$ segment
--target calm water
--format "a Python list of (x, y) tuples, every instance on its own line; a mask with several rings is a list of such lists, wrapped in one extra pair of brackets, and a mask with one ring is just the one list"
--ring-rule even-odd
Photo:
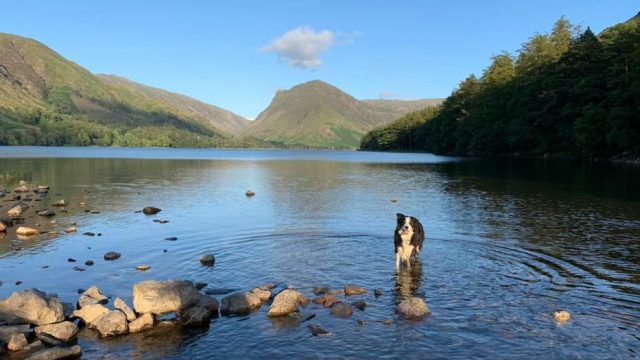
[[(63, 230), (66, 224), (78, 222), (79, 233), (19, 240), (11, 230), (0, 242), (0, 298), (30, 286), (58, 294), (65, 301), (76, 301), (76, 290), (96, 284), (112, 297), (119, 296), (130, 302), (132, 285), (146, 279), (182, 278), (209, 283), (209, 287), (248, 290), (267, 281), (292, 286), (312, 297), (312, 286), (340, 287), (348, 282), (369, 288), (371, 293), (360, 297), (369, 305), (348, 319), (331, 318), (327, 310), (310, 305), (303, 312), (318, 314), (310, 323), (319, 324), (333, 333), (330, 337), (314, 338), (303, 323), (267, 319), (268, 305), (247, 317), (217, 318), (208, 329), (147, 333), (99, 341), (91, 331), (83, 331), (79, 341), (87, 358), (258, 358), (517, 358), (638, 358), (640, 349), (640, 169), (631, 167), (551, 161), (462, 160), (423, 154), (391, 154), (352, 152), (69, 148), (0, 148), (0, 188), (13, 189), (20, 180), (52, 186), (48, 196), (31, 203), (36, 210), (62, 198), (69, 203), (67, 214), (58, 212), (55, 225), (32, 214), (27, 223), (40, 223), (43, 229)], [(421, 264), (411, 272), (394, 273), (393, 233), (396, 211), (421, 218), (427, 233)], [(434, 314), (422, 322), (399, 321), (393, 311), (398, 301), (413, 294), (425, 298)], [(552, 313), (562, 308), (571, 312), (572, 320), (564, 325), (555, 324)], [(218, 258), (214, 268), (200, 266), (199, 256), (212, 252)], [(152, 218), (133, 212), (151, 204), (164, 210)], [(123, 253), (118, 261), (105, 262), (101, 256), (111, 249)], [(95, 265), (80, 273), (72, 269), (93, 258)], [(137, 264), (151, 264), (151, 270), (143, 273), (133, 269)], [(371, 289), (380, 288), (385, 293), (376, 300)], [(257, 193), (252, 199), (243, 195), (248, 188)], [(12, 202), (1, 201), (3, 214)], [(81, 235), (87, 231), (103, 234), (93, 237)], [(394, 319), (393, 325), (383, 325), (383, 319)], [(165, 224), (154, 223), (154, 219), (170, 220)], [(163, 240), (174, 235), (178, 241)]]

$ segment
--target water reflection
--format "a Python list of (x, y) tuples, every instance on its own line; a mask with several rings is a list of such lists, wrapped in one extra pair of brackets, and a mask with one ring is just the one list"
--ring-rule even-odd
[(403, 300), (413, 297), (421, 297), (424, 295), (424, 291), (422, 287), (423, 277), (423, 268), (422, 261), (418, 260), (413, 261), (410, 268), (402, 267), (396, 272), (395, 279), (395, 290), (394, 288), (395, 303), (399, 303)]

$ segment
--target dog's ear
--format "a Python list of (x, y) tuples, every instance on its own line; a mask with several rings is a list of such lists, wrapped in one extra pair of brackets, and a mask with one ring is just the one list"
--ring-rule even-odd
[(416, 240), (420, 241), (424, 240), (424, 230), (422, 224), (416, 219), (414, 219), (414, 224), (412, 225), (414, 233), (412, 239), (412, 240)]
[(398, 213), (396, 215), (398, 219), (404, 218), (406, 216), (402, 215), (404, 214)]

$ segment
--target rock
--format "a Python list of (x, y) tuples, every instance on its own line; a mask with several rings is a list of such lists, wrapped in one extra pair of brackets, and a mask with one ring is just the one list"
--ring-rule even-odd
[(15, 188), (14, 191), (14, 192), (18, 193), (23, 192), (28, 192), (30, 191), (28, 187), (24, 184), (23, 184), (20, 186)]
[(125, 315), (128, 322), (134, 321), (137, 317), (135, 313), (133, 311), (121, 298), (117, 297), (114, 302), (114, 305), (115, 309), (122, 311)]
[(74, 323), (69, 321), (65, 321), (59, 323), (39, 326), (35, 328), (35, 335), (44, 342), (46, 343), (46, 335), (50, 336), (64, 343), (69, 343), (75, 339), (78, 331), (78, 326)]
[(72, 269), (76, 271), (82, 272), (86, 270), (85, 268), (78, 266), (74, 266)]
[(419, 320), (426, 316), (430, 314), (431, 312), (424, 300), (420, 298), (416, 297), (412, 297), (402, 301), (398, 305), (396, 310), (399, 315), (406, 319), (413, 320)]
[(377, 288), (374, 289), (374, 294), (376, 298), (380, 297), (383, 293), (381, 289)]
[(203, 255), (200, 259), (201, 264), (205, 266), (213, 266), (215, 263), (215, 256), (212, 254), (206, 254), (208, 255)]
[(554, 320), (559, 323), (563, 323), (569, 321), (571, 318), (570, 312), (563, 310), (561, 311), (554, 312)]
[(318, 325), (313, 324), (309, 324), (308, 327), (313, 335), (316, 336), (330, 336), (331, 334), (332, 333), (323, 328)]
[(300, 302), (304, 297), (301, 293), (295, 290), (291, 289), (285, 289), (276, 295), (270, 308), (268, 312), (268, 316), (280, 316), (288, 314), (294, 312), (298, 311), (298, 306)]
[(325, 308), (329, 308), (333, 306), (335, 303), (339, 302), (339, 301), (335, 295), (331, 294), (328, 294), (324, 295), (324, 300), (323, 304)]
[(363, 326), (367, 323), (366, 322), (364, 319), (358, 319), (357, 322), (358, 325)]
[(95, 236), (95, 233), (91, 232), (86, 232), (82, 234), (85, 236)]
[(260, 300), (265, 302), (269, 300), (271, 296), (271, 291), (265, 290), (259, 288), (255, 288), (250, 291), (260, 298)]
[(106, 313), (95, 319), (91, 325), (91, 327), (95, 329), (99, 332), (101, 337), (107, 337), (121, 335), (128, 333), (128, 326), (127, 319), (125, 314), (118, 310), (114, 310)]
[(64, 207), (66, 204), (64, 199), (60, 199), (62, 200), (59, 200), (51, 204), (53, 206), (60, 207)]
[(331, 289), (328, 287), (313, 287), (313, 293), (316, 295), (320, 295), (329, 294), (331, 293)]
[(139, 265), (135, 267), (136, 270), (141, 271), (146, 271), (150, 269), (151, 267), (150, 265), (142, 264), (144, 265)]
[(0, 222), (0, 232), (2, 232), (6, 231), (7, 226), (1, 221)]
[(253, 197), (255, 194), (256, 193), (250, 190), (247, 190), (245, 194), (248, 197)]
[(30, 236), (34, 236), (39, 234), (39, 232), (37, 229), (26, 227), (22, 227), (21, 225), (16, 231), (16, 235)]
[(27, 340), (24, 334), (20, 333), (21, 334), (13, 334), (10, 338), (7, 345), (7, 349), (11, 351), (17, 351), (21, 350), (28, 345), (28, 344)]
[(276, 286), (276, 284), (270, 283), (266, 283), (261, 285), (257, 287), (262, 290), (269, 291), (273, 290)]
[(365, 301), (363, 300), (357, 300), (351, 303), (351, 305), (355, 308), (359, 309), (359, 310), (363, 311), (365, 310), (367, 305)]
[[(100, 303), (99, 301), (89, 296), (84, 295), (80, 295), (78, 299), (77, 306), (80, 310), (81, 309), (86, 306), (98, 304)], [(106, 301), (103, 303), (105, 304), (108, 302)]]
[(20, 206), (16, 206), (8, 210), (7, 214), (11, 217), (17, 217), (21, 215), (22, 214), (22, 210)]
[(87, 260), (86, 262), (85, 260), (85, 265), (88, 266), (92, 266), (94, 265), (94, 261), (92, 260)]
[(56, 215), (54, 211), (48, 209), (44, 209), (44, 210), (39, 211), (38, 210), (37, 215), (45, 217), (52, 217)]
[(98, 287), (94, 285), (91, 286), (91, 287), (84, 291), (81, 295), (87, 296), (91, 298), (96, 300), (98, 303), (105, 304), (108, 302), (108, 299)]
[(349, 317), (353, 314), (353, 310), (352, 306), (346, 303), (340, 302), (336, 303), (331, 306), (331, 315), (344, 318)]
[(193, 285), (197, 288), (195, 289), (201, 290), (207, 286), (209, 284), (202, 282), (197, 282)]
[(153, 222), (161, 224), (164, 224), (169, 223), (169, 220), (165, 220), (155, 219), (157, 220), (153, 220)]
[(50, 188), (50, 186), (46, 185), (38, 185), (37, 189), (40, 190), (49, 190)]
[(104, 260), (109, 261), (116, 260), (121, 257), (121, 254), (117, 252), (111, 251), (110, 251), (104, 254)]
[(0, 326), (0, 343), (8, 343), (12, 335), (17, 334), (28, 334), (30, 331), (30, 324), (26, 324), (22, 325)]
[(20, 356), (24, 355), (26, 356), (30, 353), (32, 353), (41, 350), (44, 346), (43, 342), (40, 340), (38, 340), (34, 341), (25, 347), (20, 354)]
[(168, 237), (166, 238), (165, 239), (165, 240), (170, 241), (175, 241), (179, 239), (176, 237)]
[(142, 212), (146, 215), (153, 215), (158, 213), (163, 210), (158, 208), (149, 206), (144, 208), (143, 208)]
[(66, 227), (64, 231), (66, 232), (64, 233), (72, 233), (77, 231), (77, 227), (75, 226), (69, 226), (67, 227)]
[(68, 258), (67, 261), (70, 262), (76, 262), (77, 260), (73, 258)]
[(147, 313), (142, 315), (135, 320), (129, 323), (129, 333), (135, 333), (139, 332), (153, 328), (154, 324), (154, 317), (151, 313)]
[(222, 299), (222, 304), (220, 308), (221, 315), (243, 314), (247, 314), (257, 309), (261, 306), (261, 302), (259, 297), (253, 293), (247, 292), (240, 293), (232, 294), (227, 296)]
[(27, 360), (54, 360), (74, 358), (80, 357), (82, 353), (80, 346), (76, 345), (70, 347), (54, 347), (41, 350), (30, 356)]
[(64, 320), (64, 316), (63, 307), (57, 297), (49, 295), (36, 289), (27, 289), (19, 292), (15, 292), (8, 298), (0, 301), (0, 323), (17, 324), (31, 323), (38, 325), (43, 325), (60, 322)]
[(346, 285), (344, 288), (344, 292), (346, 296), (357, 295), (366, 294), (367, 292), (367, 290), (365, 288), (353, 286), (354, 285)]
[(96, 319), (109, 312), (109, 309), (104, 306), (100, 304), (90, 304), (92, 305), (87, 305), (78, 310), (75, 310), (71, 315), (71, 317), (77, 318), (81, 319), (84, 323), (88, 325), (92, 325)]
[(134, 309), (139, 313), (150, 313), (159, 314), (171, 312), (178, 312), (194, 305), (200, 300), (200, 294), (191, 281), (179, 280), (157, 281), (150, 280), (141, 282), (133, 286), (133, 299)]
[(381, 322), (385, 325), (391, 325), (393, 324), (393, 320), (391, 319), (386, 319)]
[(187, 309), (181, 313), (180, 317), (180, 321), (183, 326), (193, 327), (194, 326), (205, 326), (209, 324), (212, 316), (210, 311), (206, 308), (197, 306), (194, 306)]

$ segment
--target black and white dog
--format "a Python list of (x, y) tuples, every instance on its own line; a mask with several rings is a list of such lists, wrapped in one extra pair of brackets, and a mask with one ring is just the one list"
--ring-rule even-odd
[(413, 259), (418, 259), (423, 243), (425, 235), (422, 225), (419, 220), (414, 217), (408, 216), (398, 213), (397, 216), (397, 225), (395, 233), (396, 270), (400, 270), (401, 263), (405, 263), (407, 267), (410, 267), (410, 261)]

